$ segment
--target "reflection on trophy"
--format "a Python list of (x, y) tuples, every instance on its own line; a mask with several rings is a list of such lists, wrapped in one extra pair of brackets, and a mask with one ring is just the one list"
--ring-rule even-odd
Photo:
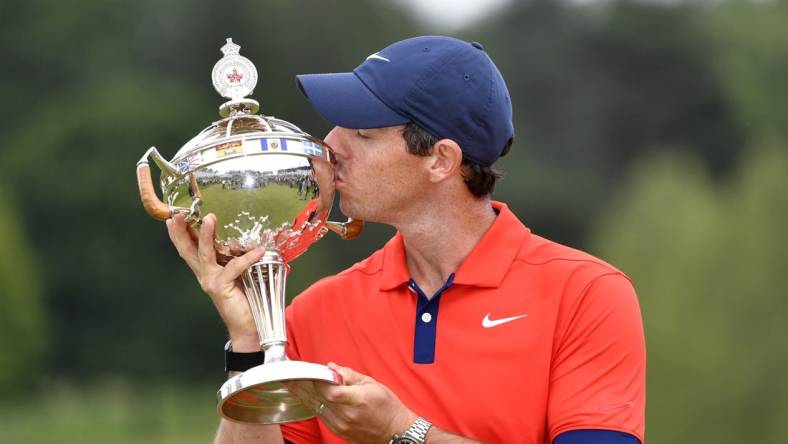
[[(301, 420), (315, 416), (315, 411), (287, 391), (283, 381), (308, 380), (342, 383), (340, 376), (324, 365), (289, 360), (284, 352), (287, 340), (285, 325), (285, 284), (289, 263), (331, 230), (348, 240), (354, 238), (361, 232), (363, 222), (349, 220), (343, 223), (327, 221), (334, 198), (334, 169), (332, 151), (321, 140), (307, 134), (291, 123), (269, 116), (258, 114), (259, 103), (248, 98), (257, 83), (257, 71), (251, 61), (239, 55), (240, 47), (229, 39), (221, 49), (224, 55), (214, 66), (212, 78), (215, 89), (229, 101), (221, 105), (219, 111), (222, 119), (215, 122), (183, 146), (170, 162), (165, 160), (155, 147), (150, 148), (138, 163), (137, 172), (140, 195), (146, 211), (156, 219), (163, 220), (183, 212), (192, 226), (199, 227), (203, 215), (214, 213), (217, 219), (215, 244), (218, 260), (225, 262), (262, 245), (266, 251), (262, 259), (244, 273), (242, 281), (265, 355), (265, 363), (227, 380), (218, 391), (218, 410), (222, 416), (237, 421), (272, 424)], [(152, 159), (161, 171), (160, 184), (164, 200), (159, 199), (154, 190), (148, 159)]]

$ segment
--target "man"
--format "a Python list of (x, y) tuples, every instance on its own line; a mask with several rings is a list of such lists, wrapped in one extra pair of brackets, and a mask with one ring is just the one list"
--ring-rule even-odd
[[(645, 348), (638, 304), (630, 282), (621, 272), (594, 257), (533, 235), (504, 204), (489, 199), (498, 174), (491, 166), (511, 145), (513, 131), (510, 98), (503, 78), (480, 44), (443, 37), (419, 37), (398, 42), (370, 56), (352, 73), (297, 76), (300, 88), (318, 112), (336, 126), (325, 139), (337, 158), (335, 183), (344, 215), (394, 226), (398, 233), (379, 251), (340, 274), (319, 281), (295, 299), (287, 310), (288, 354), (294, 359), (328, 364), (344, 378), (344, 385), (300, 383), (289, 388), (317, 411), (319, 418), (278, 427), (221, 422), (217, 442), (390, 442), (412, 442), (637, 443), (643, 441), (645, 398)], [(213, 301), (228, 328), (234, 352), (256, 352), (259, 340), (237, 277), (264, 252), (252, 251), (222, 267), (217, 264), (212, 242), (215, 219), (206, 217), (196, 244), (190, 237), (181, 216), (167, 222), (171, 239)]]

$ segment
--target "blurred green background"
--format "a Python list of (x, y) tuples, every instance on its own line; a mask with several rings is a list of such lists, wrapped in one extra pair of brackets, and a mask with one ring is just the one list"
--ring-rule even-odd
[[(319, 136), (331, 129), (311, 109), (292, 83), (296, 73), (345, 71), (393, 41), (419, 34), (442, 33), (482, 42), (502, 70), (513, 97), (517, 138), (514, 148), (497, 166), (507, 173), (496, 192), (538, 234), (594, 253), (632, 276), (640, 298), (648, 345), (648, 443), (780, 443), (788, 437), (788, 322), (788, 35), (788, 1), (497, 1), (490, 11), (471, 10), (462, 21), (450, 19), (459, 7), (448, 1), (443, 10), (416, 8), (405, 0), (307, 1), (108, 0), (54, 1), (5, 0), (0, 5), (0, 289), (0, 441), (12, 443), (209, 443), (215, 430), (214, 392), (222, 380), (223, 327), (212, 306), (169, 243), (164, 226), (144, 214), (135, 188), (134, 163), (153, 144), (168, 157), (216, 117), (220, 99), (211, 88), (210, 73), (226, 37), (232, 36), (258, 68), (262, 79), (254, 95), (265, 112), (289, 120)], [(327, 238), (296, 263), (288, 284), (291, 297), (317, 279), (345, 268), (381, 245), (393, 231), (373, 225), (353, 244)]]

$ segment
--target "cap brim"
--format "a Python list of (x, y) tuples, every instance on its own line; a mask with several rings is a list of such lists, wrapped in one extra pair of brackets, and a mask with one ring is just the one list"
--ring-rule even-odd
[(373, 94), (361, 81), (355, 74), (350, 73), (312, 74), (296, 75), (296, 81), (302, 92), (321, 116), (334, 125), (349, 128), (379, 128), (407, 123), (410, 119), (401, 115), (390, 108)]

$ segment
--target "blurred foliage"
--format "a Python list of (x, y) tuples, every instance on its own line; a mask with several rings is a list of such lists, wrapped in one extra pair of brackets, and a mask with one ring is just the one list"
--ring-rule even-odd
[[(79, 8), (53, 1), (14, 2), (12, 14), (0, 14), (0, 40), (8, 69), (2, 72), (2, 94), (17, 105), (0, 108), (0, 169), (21, 205), (18, 222), (32, 234), (32, 248), (41, 253), (41, 272), (47, 291), (52, 346), (44, 369), (57, 375), (83, 380), (100, 374), (122, 374), (145, 378), (189, 368), (184, 378), (220, 378), (223, 328), (211, 305), (169, 243), (164, 226), (148, 218), (140, 207), (133, 167), (148, 146), (156, 144), (167, 157), (216, 118), (220, 99), (211, 88), (210, 73), (226, 37), (231, 36), (243, 46), (242, 52), (256, 63), (262, 76), (254, 97), (261, 101), (263, 111), (298, 123), (306, 128), (327, 129), (294, 86), (293, 75), (302, 72), (351, 69), (371, 47), (379, 47), (410, 31), (401, 14), (381, 1), (359, 2), (352, 16), (327, 3), (298, 1), (236, 2), (229, 8), (210, 1), (174, 1), (162, 2), (80, 2)], [(317, 255), (296, 265), (289, 287), (296, 292), (320, 277), (340, 269), (327, 263), (331, 255)], [(353, 258), (339, 261), (344, 267), (352, 263)], [(369, 249), (358, 247), (356, 258)], [(362, 42), (357, 35), (371, 36)]]
[(39, 366), (42, 356), (48, 331), (45, 322), (41, 275), (34, 251), (29, 248), (27, 234), (20, 223), (16, 207), (4, 188), (0, 185), (0, 241), (3, 251), (0, 255), (0, 392), (18, 392), (28, 385), (30, 369)]
[(788, 2), (783, 0), (766, 2), (755, 7), (747, 2), (730, 2), (723, 7), (713, 10), (705, 24), (715, 49), (710, 55), (716, 67), (715, 71), (726, 86), (726, 99), (734, 110), (740, 126), (753, 136), (788, 141), (788, 88), (785, 83), (788, 70)]
[(645, 159), (634, 169), (631, 180), (611, 210), (600, 219), (593, 238), (593, 251), (622, 266), (633, 280), (639, 294), (647, 332), (649, 386), (648, 433), (651, 442), (712, 442), (716, 443), (779, 442), (786, 432), (784, 419), (788, 411), (788, 384), (783, 377), (788, 354), (783, 342), (788, 333), (788, 302), (784, 297), (788, 282), (788, 236), (784, 236), (788, 213), (788, 151), (771, 147), (749, 152), (740, 171), (729, 184), (714, 185), (701, 164), (686, 155), (666, 155)]
[(508, 84), (513, 100), (517, 140), (511, 154), (501, 162), (509, 173), (501, 184), (500, 193), (523, 216), (532, 228), (554, 240), (582, 246), (588, 223), (620, 184), (632, 160), (666, 147), (694, 152), (717, 175), (722, 175), (735, 165), (742, 138), (727, 96), (710, 59), (711, 43), (701, 25), (709, 12), (692, 3), (666, 4), (651, 2), (595, 2), (585, 7), (548, 0), (519, 1), (477, 33), (467, 33), (468, 38), (479, 38), (496, 60)]
[(25, 403), (0, 404), (0, 427), (3, 443), (47, 443), (56, 442), (60, 444), (165, 444), (207, 443), (214, 434), (218, 423), (213, 394), (216, 387), (203, 385), (187, 387), (166, 385), (155, 385), (138, 388), (120, 381), (99, 383), (85, 390), (66, 385), (48, 386), (39, 393), (29, 394)]
[(650, 442), (782, 442), (786, 433), (784, 418), (788, 412), (788, 385), (783, 376), (788, 355), (782, 343), (788, 331), (784, 320), (788, 313), (784, 296), (788, 286), (788, 159), (788, 87), (782, 82), (788, 72), (788, 9), (785, 1), (754, 5), (747, 2), (730, 2), (704, 12), (702, 26), (706, 33), (710, 50), (706, 55), (721, 86), (721, 99), (732, 112), (744, 154), (735, 173), (719, 177), (710, 163), (686, 145), (641, 159), (619, 191), (613, 205), (598, 218), (591, 239), (592, 251), (621, 266), (634, 280), (641, 301), (648, 345), (648, 388), (647, 431)]

